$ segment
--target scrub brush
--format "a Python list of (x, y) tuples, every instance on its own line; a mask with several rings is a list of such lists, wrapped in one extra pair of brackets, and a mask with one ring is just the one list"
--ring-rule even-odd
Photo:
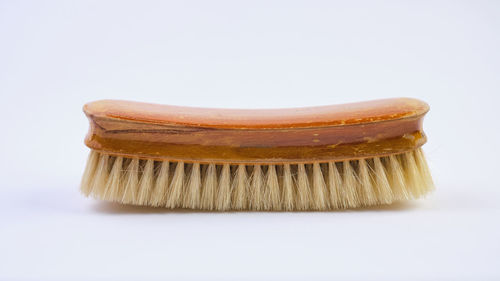
[(90, 128), (84, 143), (91, 149), (81, 184), (81, 190), (84, 195), (125, 204), (224, 211), (229, 210), (281, 210), (288, 211), (344, 209), (378, 205), (419, 198), (433, 189), (433, 182), (421, 146), (427, 141), (422, 126), (423, 118), (429, 109), (427, 103), (411, 98), (398, 98), (339, 105), (283, 109), (214, 109), (173, 106), (114, 100), (102, 100), (86, 104), (83, 109), (90, 122)]

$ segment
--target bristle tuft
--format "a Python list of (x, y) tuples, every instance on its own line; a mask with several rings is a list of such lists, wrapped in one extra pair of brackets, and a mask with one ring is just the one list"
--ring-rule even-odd
[(263, 209), (267, 210), (281, 210), (280, 193), (280, 188), (277, 174), (275, 165), (269, 165), (267, 170), (266, 185), (264, 193)]
[(183, 208), (189, 208), (194, 209), (199, 208), (200, 203), (201, 187), (200, 164), (195, 162), (192, 166), (190, 174), (188, 183), (186, 189), (184, 193)]
[(217, 185), (217, 181), (216, 168), (215, 164), (209, 164), (206, 166), (205, 177), (203, 183), (202, 190), (201, 207), (202, 209), (213, 210), (215, 207), (215, 198)]
[(426, 193), (430, 190), (434, 190), (434, 184), (427, 162), (424, 153), (422, 149), (418, 149), (413, 152), (415, 157), (416, 164), (419, 169), (420, 173), (419, 172), (420, 177), (419, 177), (422, 181), (421, 186), (423, 186), (422, 194)]
[(360, 206), (358, 191), (359, 187), (358, 186), (358, 179), (355, 173), (354, 169), (349, 161), (344, 161), (342, 166), (343, 170), (343, 185), (340, 189), (341, 199), (343, 205), (342, 208), (355, 208)]
[(232, 208), (238, 210), (242, 210), (247, 209), (248, 205), (248, 192), (249, 192), (247, 175), (246, 166), (242, 164), (239, 164), (236, 170), (236, 174), (233, 183), (232, 190)]
[(254, 165), (253, 170), (251, 182), (250, 199), (250, 208), (254, 210), (259, 210), (263, 209), (263, 197), (264, 181), (262, 172), (261, 165)]
[(231, 192), (230, 165), (225, 163), (222, 167), (219, 179), (218, 190), (216, 200), (216, 209), (219, 210), (226, 210), (230, 209), (231, 203)]
[(137, 198), (137, 189), (139, 178), (139, 159), (133, 158), (130, 162), (125, 170), (126, 171), (124, 177), (125, 177), (124, 181), (125, 181), (124, 193), (121, 202), (129, 204), (134, 204), (138, 203)]
[(170, 165), (169, 161), (164, 161), (159, 163), (158, 167), (156, 168), (156, 172), (155, 176), (156, 180), (150, 201), (152, 206), (158, 207), (159, 206), (163, 206), (166, 204), (168, 185), (169, 187), (169, 175)]
[(288, 211), (289, 210), (293, 210), (295, 205), (294, 202), (295, 193), (294, 182), (292, 175), (290, 164), (284, 164), (283, 167), (283, 175), (282, 184), (283, 182), (282, 191), (282, 195), (283, 209)]
[(91, 150), (87, 161), (83, 176), (82, 175), (81, 187), (81, 191), (85, 196), (89, 196), (92, 192), (92, 187), (95, 175), (95, 173), (99, 160), (100, 155), (97, 151)]
[(388, 180), (386, 171), (380, 159), (378, 158), (374, 158), (374, 169), (373, 171), (375, 179), (374, 187), (376, 191), (377, 196), (379, 203), (384, 204), (388, 204), (392, 203), (394, 199), (393, 192), (390, 185)]
[(344, 208), (348, 205), (341, 200), (343, 200), (340, 189), (341, 189), (343, 184), (342, 182), (342, 178), (340, 174), (337, 166), (333, 161), (328, 164), (328, 185), (330, 201), (330, 207), (334, 209), (340, 209)]
[(173, 208), (180, 207), (180, 202), (181, 202), (184, 180), (184, 162), (177, 162), (172, 180), (170, 184), (169, 189), (167, 192), (167, 200), (165, 206), (165, 207), (169, 208)]
[(308, 175), (304, 164), (298, 164), (297, 173), (297, 189), (296, 208), (299, 210), (308, 210), (311, 202), (311, 197), (310, 193), (311, 193), (310, 185)]
[(137, 200), (139, 205), (150, 205), (150, 197), (152, 192), (154, 180), (154, 176), (153, 172), (154, 168), (154, 161), (152, 160), (145, 160), (140, 179), (138, 191), (138, 196)]
[(358, 172), (359, 184), (358, 193), (360, 197), (360, 201), (362, 205), (370, 206), (377, 204), (377, 196), (373, 187), (372, 180), (372, 171), (369, 171), (369, 166), (368, 162), (364, 159), (360, 159), (358, 162), (358, 167), (359, 171)]
[(115, 201), (118, 199), (123, 197), (123, 179), (122, 181), (123, 158), (117, 156), (113, 164), (106, 186), (104, 194), (104, 199), (110, 201)]
[(327, 189), (320, 164), (315, 162), (313, 165), (313, 176), (312, 174), (313, 182), (313, 189), (312, 196), (313, 194), (312, 208), (316, 210), (321, 210), (328, 209), (330, 204), (328, 198)]

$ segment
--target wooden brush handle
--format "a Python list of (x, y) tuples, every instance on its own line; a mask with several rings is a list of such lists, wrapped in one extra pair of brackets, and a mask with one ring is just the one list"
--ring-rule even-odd
[(172, 106), (114, 100), (102, 100), (89, 103), (84, 106), (84, 111), (90, 122), (90, 129), (85, 141), (86, 145), (92, 149), (106, 153), (115, 155), (148, 159), (226, 163), (295, 163), (355, 159), (400, 153), (414, 149), (425, 143), (426, 139), (422, 129), (423, 116), (429, 109), (427, 104), (419, 100), (407, 98), (398, 98), (339, 105), (283, 109), (214, 109)]

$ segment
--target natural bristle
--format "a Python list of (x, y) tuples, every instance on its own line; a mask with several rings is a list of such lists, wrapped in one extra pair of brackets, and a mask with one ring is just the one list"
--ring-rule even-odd
[(185, 208), (223, 211), (228, 210), (326, 210), (352, 208), (385, 204), (421, 197), (433, 189), (433, 182), (422, 150), (419, 148), (413, 151), (396, 155), (338, 162), (301, 164), (263, 165), (184, 163), (186, 162), (144, 160), (112, 156), (91, 150), (81, 185), (81, 190), (86, 196), (90, 195), (99, 199), (127, 204), (172, 208)]

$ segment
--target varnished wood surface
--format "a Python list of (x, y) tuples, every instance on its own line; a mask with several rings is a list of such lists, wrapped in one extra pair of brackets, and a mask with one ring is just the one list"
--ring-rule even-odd
[(340, 105), (301, 108), (248, 110), (196, 108), (160, 105), (123, 101), (106, 100), (93, 102), (85, 105), (84, 110), (90, 121), (90, 129), (85, 142), (90, 148), (116, 155), (145, 158), (208, 162), (255, 163), (309, 162), (351, 159), (399, 153), (413, 149), (425, 143), (426, 138), (422, 130), (422, 118), (429, 109), (427, 104), (416, 99), (401, 98)]
[(406, 118), (410, 118), (424, 114), (429, 110), (428, 105), (421, 101), (409, 98), (396, 98), (337, 105), (279, 109), (227, 109), (184, 107), (117, 100), (102, 100), (89, 103), (84, 106), (84, 110), (87, 115), (97, 118), (105, 118), (134, 121), (155, 124), (166, 124), (176, 126), (234, 129), (260, 129), (316, 127), (359, 124)]

